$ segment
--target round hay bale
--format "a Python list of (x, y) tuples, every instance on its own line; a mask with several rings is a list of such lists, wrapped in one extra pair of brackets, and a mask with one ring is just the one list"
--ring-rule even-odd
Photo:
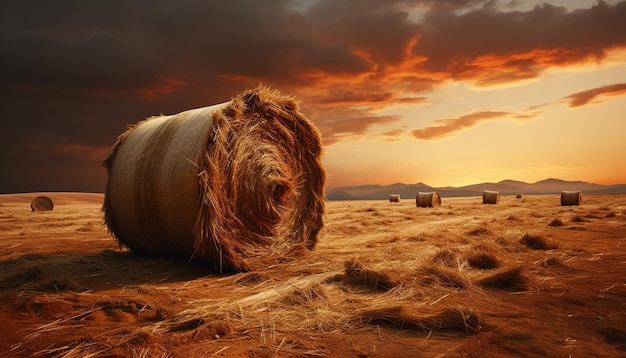
[(398, 194), (391, 194), (389, 198), (389, 201), (392, 202), (400, 202), (400, 195)]
[(496, 191), (484, 190), (483, 195), (483, 204), (497, 204), (499, 201), (500, 195), (498, 191)]
[(220, 272), (234, 270), (243, 271), (270, 265), (313, 249), (316, 244), (318, 233), (323, 226), (325, 171), (321, 163), (322, 147), (319, 131), (299, 110), (296, 101), (266, 87), (260, 86), (233, 97), (229, 102), (170, 115), (150, 118), (134, 126), (120, 136), (103, 164), (107, 169), (108, 177), (103, 208), (105, 223), (121, 244), (142, 255), (179, 258), (197, 261), (211, 265)]
[(418, 192), (416, 199), (416, 207), (439, 207), (441, 204), (441, 198), (439, 192)]
[(522, 195), (523, 194), (520, 193), (516, 194), (516, 198), (519, 199), (523, 198), (522, 197)]
[(52, 211), (54, 206), (53, 202), (49, 197), (45, 196), (36, 196), (31, 202), (31, 210), (34, 211)]
[(563, 191), (561, 194), (561, 206), (579, 206), (582, 200), (581, 194), (581, 191)]

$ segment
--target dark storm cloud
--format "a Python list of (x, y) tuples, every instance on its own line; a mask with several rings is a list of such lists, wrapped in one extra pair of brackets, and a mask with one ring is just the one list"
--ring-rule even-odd
[[(371, 127), (398, 122), (400, 117), (380, 116), (376, 111), (391, 105), (413, 105), (427, 102), (427, 93), (448, 80), (464, 80), (487, 85), (538, 76), (547, 68), (580, 63), (592, 59), (600, 61), (613, 48), (626, 47), (626, 1), (611, 5), (601, 2), (588, 9), (570, 11), (546, 4), (526, 12), (505, 12), (492, 1), (474, 0), (339, 0), (310, 0), (302, 7), (289, 0), (177, 0), (92, 1), (74, 0), (0, 0), (0, 83), (1, 89), (0, 112), (4, 127), (0, 134), (0, 173), (15, 173), (0, 179), (0, 192), (30, 190), (23, 177), (30, 176), (54, 153), (54, 163), (66, 160), (75, 164), (66, 164), (56, 183), (68, 175), (90, 181), (92, 190), (103, 190), (104, 177), (94, 180), (91, 165), (99, 170), (96, 159), (127, 126), (151, 115), (176, 113), (184, 110), (226, 101), (239, 92), (263, 83), (299, 98), (306, 114), (321, 127), (326, 144), (365, 135)], [(412, 10), (421, 12), (418, 23), (411, 15)], [(71, 155), (72, 148), (91, 154)], [(38, 189), (48, 190), (60, 187), (56, 185)]]
[(501, 83), (538, 76), (542, 71), (550, 67), (571, 65), (591, 60), (602, 60), (610, 49), (626, 47), (626, 2), (611, 5), (599, 2), (590, 8), (571, 11), (547, 3), (525, 12), (518, 11), (500, 12), (488, 6), (459, 15), (445, 11), (432, 11), (426, 15), (421, 27), (421, 36), (418, 44), (412, 48), (415, 55), (424, 55), (429, 58), (423, 65), (426, 71), (446, 74), (454, 79), (464, 79), (483, 84)]

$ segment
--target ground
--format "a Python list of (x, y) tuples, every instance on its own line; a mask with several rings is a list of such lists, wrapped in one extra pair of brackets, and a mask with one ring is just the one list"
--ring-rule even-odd
[(5, 357), (305, 357), (626, 357), (626, 195), (584, 195), (581, 206), (560, 206), (559, 195), (504, 197), (495, 205), (482, 204), (481, 198), (443, 198), (441, 208), (418, 208), (413, 200), (402, 199), (398, 204), (382, 201), (327, 201), (325, 228), (320, 234), (318, 245), (310, 254), (253, 272), (219, 275), (203, 267), (162, 259), (141, 258), (120, 247), (102, 224), (102, 194), (46, 193), (55, 203), (54, 210), (31, 212), (30, 203), (37, 193), (0, 195), (0, 356)]

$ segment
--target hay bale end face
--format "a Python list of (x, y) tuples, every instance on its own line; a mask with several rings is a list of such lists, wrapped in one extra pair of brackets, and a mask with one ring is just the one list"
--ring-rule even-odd
[(441, 204), (441, 198), (439, 192), (418, 192), (416, 199), (416, 207), (439, 207)]
[(561, 206), (576, 206), (580, 205), (582, 200), (581, 191), (563, 191), (561, 194)]
[(495, 191), (485, 190), (483, 193), (483, 204), (496, 204), (499, 202), (500, 196), (499, 192)]
[(48, 197), (46, 196), (36, 196), (31, 202), (31, 210), (34, 211), (52, 211), (54, 207), (53, 201)]
[(231, 101), (213, 106), (195, 109), (173, 115), (151, 118), (139, 123), (120, 136), (103, 164), (107, 168), (108, 178), (103, 209), (106, 225), (120, 242), (138, 254), (198, 261), (211, 265), (218, 271), (247, 270), (272, 264), (314, 248), (319, 230), (323, 227), (325, 172), (321, 164), (322, 146), (319, 132), (299, 110), (295, 100), (265, 87), (259, 87), (234, 97)]
[(392, 202), (400, 202), (400, 195), (398, 194), (391, 194), (389, 198), (389, 201)]

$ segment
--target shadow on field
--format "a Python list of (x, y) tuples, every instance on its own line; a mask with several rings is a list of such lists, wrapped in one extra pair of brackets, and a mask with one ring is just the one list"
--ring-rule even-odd
[(117, 251), (108, 249), (98, 253), (84, 254), (73, 252), (46, 254), (28, 254), (9, 260), (0, 261), (0, 290), (5, 292), (10, 291), (60, 292), (67, 291), (78, 292), (93, 291), (95, 292), (127, 286), (154, 285), (191, 280), (207, 276), (214, 275), (210, 268), (186, 262), (166, 259), (140, 257), (129, 251), (123, 250)]

